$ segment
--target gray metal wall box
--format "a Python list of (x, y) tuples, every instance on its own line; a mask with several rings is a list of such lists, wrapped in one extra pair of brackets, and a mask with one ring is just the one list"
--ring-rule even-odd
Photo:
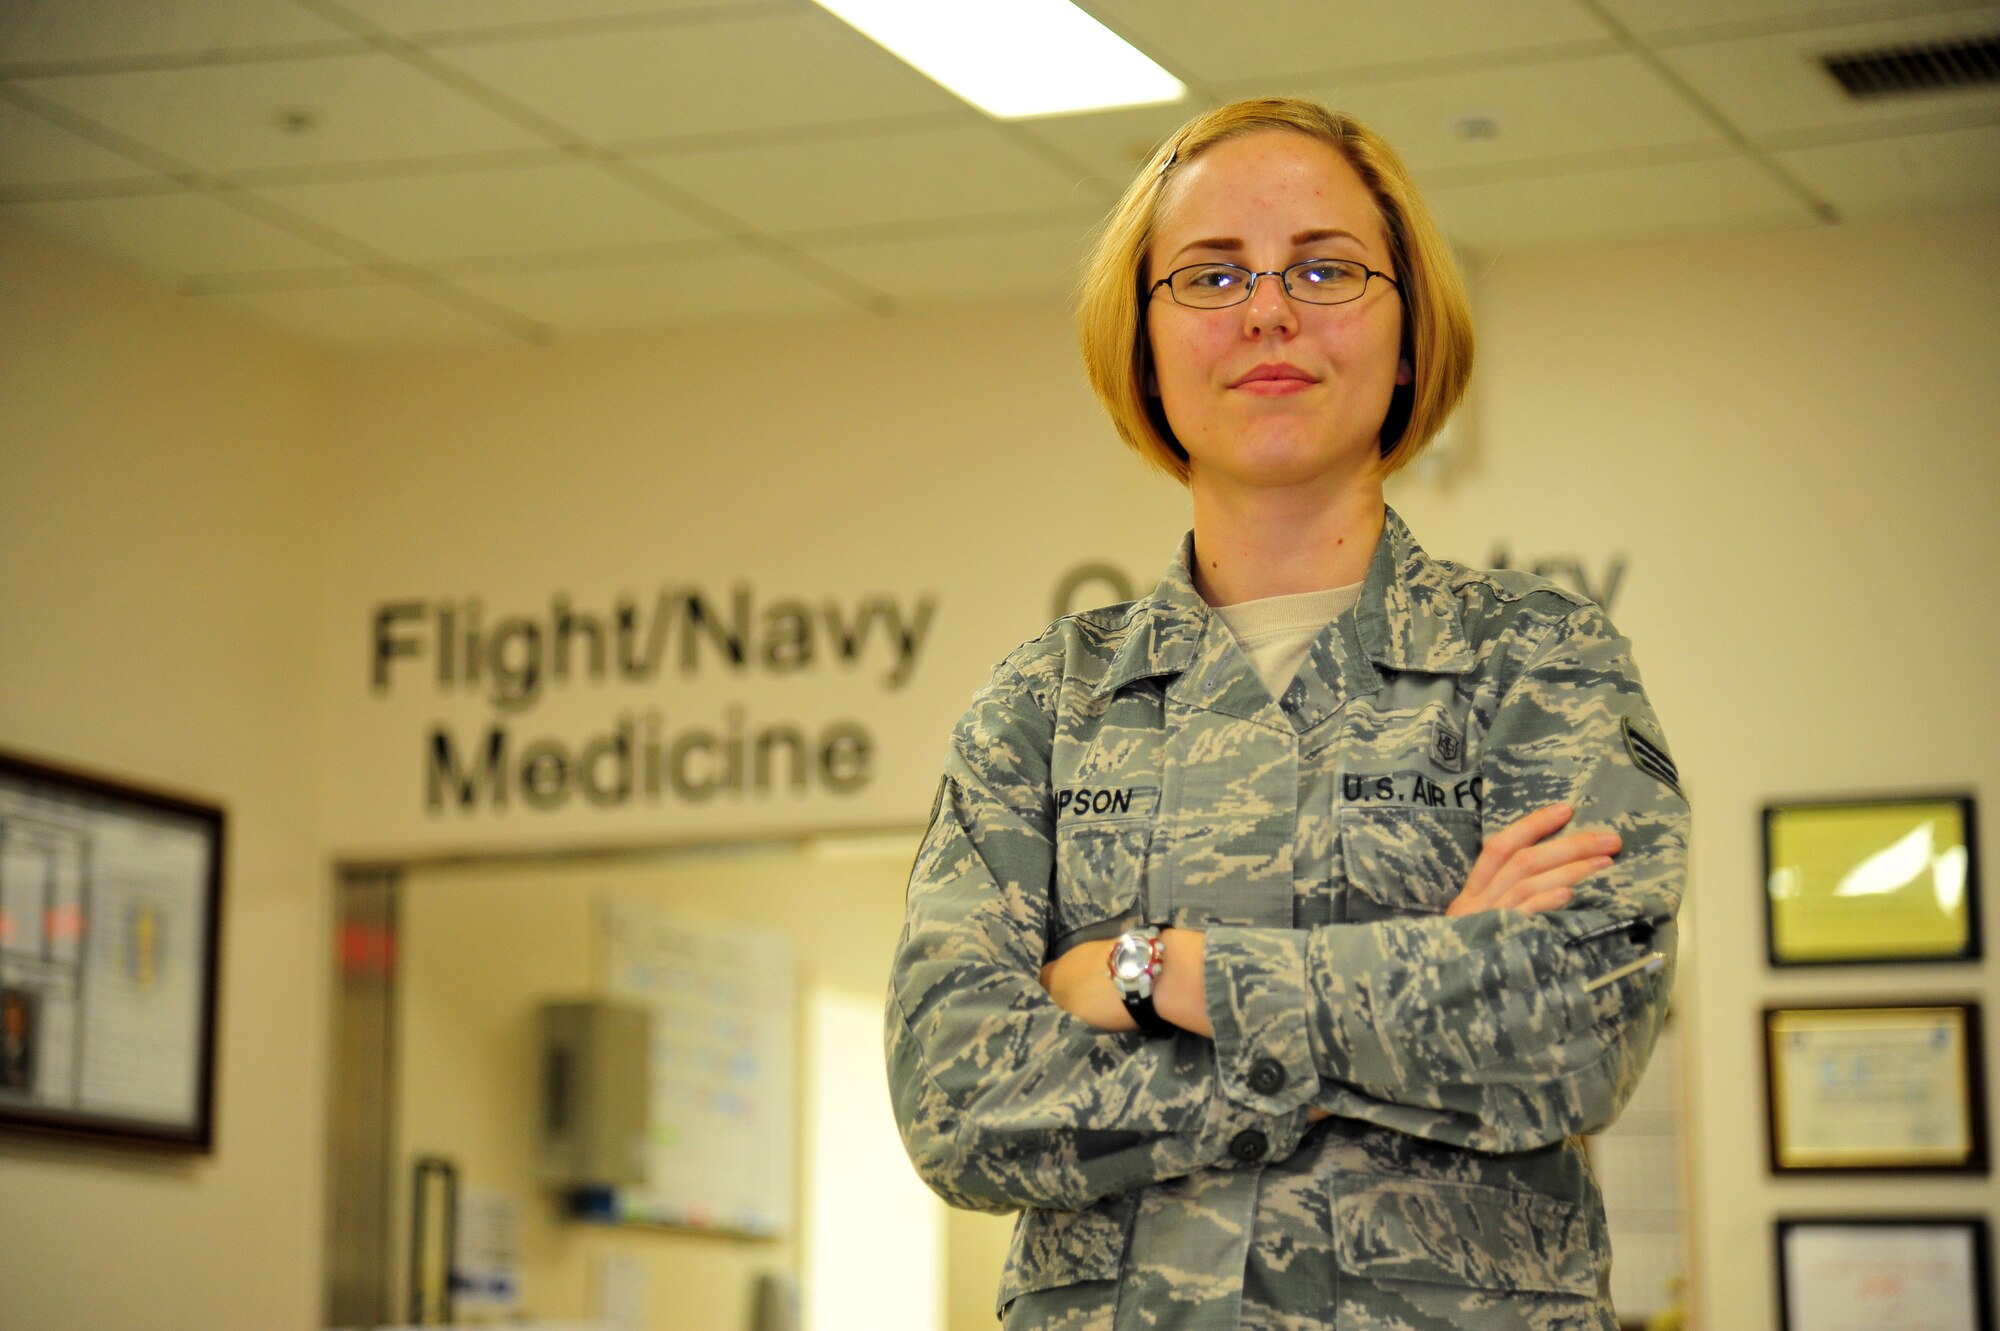
[(568, 1189), (628, 1186), (644, 1183), (647, 1139), (650, 1015), (642, 1010), (595, 1000), (545, 1003), (539, 1011), (540, 1092), (539, 1173), (544, 1183)]

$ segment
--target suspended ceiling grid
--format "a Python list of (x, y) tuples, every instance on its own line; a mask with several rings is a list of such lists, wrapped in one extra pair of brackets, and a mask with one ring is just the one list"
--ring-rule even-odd
[(970, 299), (1061, 296), (1070, 286), (1084, 239), (1153, 142), (1202, 106), (1275, 91), (1311, 95), (1358, 115), (1396, 143), (1455, 243), (1475, 252), (1591, 247), (2000, 205), (2000, 94), (1989, 86), (1856, 103), (1817, 64), (1823, 54), (2000, 32), (2000, 5), (1776, 0), (1407, 0), (1362, 5), (1306, 0), (1085, 0), (1084, 7), (1182, 78), (1191, 96), (1174, 106), (1013, 122), (986, 118), (805, 0), (0, 0), (0, 217), (133, 266), (190, 299), (224, 305), (311, 342), (346, 348), (559, 340), (614, 331), (846, 313), (883, 316)]

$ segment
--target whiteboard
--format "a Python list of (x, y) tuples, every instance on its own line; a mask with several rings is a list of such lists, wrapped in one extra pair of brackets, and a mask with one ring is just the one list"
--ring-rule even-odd
[(608, 898), (599, 901), (599, 988), (608, 998), (648, 1010), (653, 1020), (649, 1056), (647, 1182), (612, 1194), (610, 1219), (633, 1224), (660, 1224), (771, 1237), (787, 1234), (794, 1224), (794, 1144), (796, 963), (787, 940), (774, 934), (692, 923), (643, 902)]

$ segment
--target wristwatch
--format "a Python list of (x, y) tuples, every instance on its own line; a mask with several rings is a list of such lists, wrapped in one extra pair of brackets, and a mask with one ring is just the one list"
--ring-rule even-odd
[(1108, 967), (1112, 982), (1124, 1005), (1143, 1033), (1152, 1036), (1172, 1034), (1176, 1028), (1158, 1015), (1153, 1000), (1154, 985), (1164, 963), (1164, 949), (1158, 927), (1147, 926), (1119, 935), (1109, 954)]

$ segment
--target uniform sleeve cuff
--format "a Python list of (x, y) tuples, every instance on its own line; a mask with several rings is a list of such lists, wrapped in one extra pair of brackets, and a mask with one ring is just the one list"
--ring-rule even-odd
[(1284, 1113), (1270, 1114), (1234, 1101), (1219, 1081), (1196, 1147), (1199, 1166), (1229, 1169), (1247, 1168), (1283, 1161), (1296, 1152), (1309, 1126), (1307, 1105), (1300, 1105)]
[(1221, 928), (1206, 933), (1203, 972), (1207, 1010), (1214, 1029), (1218, 1080), (1229, 1099), (1261, 1115), (1287, 1115), (1312, 1101), (1319, 1085), (1309, 1034), (1310, 995), (1306, 980), (1306, 935), (1292, 930)]

